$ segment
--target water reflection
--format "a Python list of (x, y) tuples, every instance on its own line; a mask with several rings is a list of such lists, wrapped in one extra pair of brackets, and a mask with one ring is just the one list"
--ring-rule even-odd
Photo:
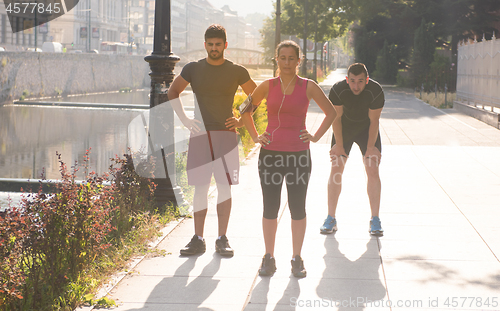
[(138, 90), (140, 91), (126, 92), (116, 92), (104, 93), (85, 95), (77, 95), (57, 98), (55, 99), (50, 99), (50, 101), (55, 102), (76, 102), (99, 103), (109, 103), (132, 104), (144, 104), (145, 108), (149, 106), (149, 90)]
[[(86, 150), (91, 148), (90, 163), (90, 168), (99, 173), (107, 171), (110, 164), (110, 159), (116, 155), (121, 155), (127, 151), (128, 131), (128, 123), (143, 111), (141, 110), (109, 109), (54, 107), (5, 106), (0, 108), (0, 178), (39, 178), (44, 169), (47, 179), (58, 179), (60, 175), (56, 152), (62, 154), (62, 159), (68, 166), (72, 166), (75, 162), (82, 163)], [(80, 180), (85, 174), (81, 170), (77, 175)]]

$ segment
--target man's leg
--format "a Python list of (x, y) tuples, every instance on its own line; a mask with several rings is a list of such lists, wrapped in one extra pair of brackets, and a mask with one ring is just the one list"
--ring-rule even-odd
[(369, 199), (372, 217), (374, 216), (378, 217), (379, 215), (380, 204), (381, 194), (381, 182), (379, 174), (379, 159), (371, 158), (364, 158), (364, 163), (367, 176), (367, 191)]
[[(383, 231), (380, 220), (379, 215), (381, 195), (381, 183), (379, 174), (380, 153), (378, 155), (372, 154), (365, 157), (366, 150), (365, 148), (361, 148), (361, 146), (366, 146), (365, 141), (359, 146), (362, 150), (366, 174), (367, 174), (367, 191), (369, 199), (370, 207), (372, 216), (370, 222), (370, 227), (369, 231), (371, 235), (376, 236), (383, 236)], [(377, 139), (375, 143), (375, 147), (381, 152), (382, 148), (380, 139), (380, 135), (379, 133)], [(366, 135), (366, 140), (368, 139), (368, 135)]]
[(217, 183), (218, 195), (217, 211), (218, 219), (218, 230), (219, 236), (226, 235), (231, 209), (232, 204), (231, 191), (231, 185), (219, 183)]
[(219, 237), (216, 241), (215, 246), (216, 252), (223, 256), (227, 257), (231, 257), (235, 254), (233, 250), (230, 246), (226, 234), (228, 226), (230, 215), (232, 202), (231, 195), (231, 186), (227, 183), (217, 183), (218, 195), (217, 211), (218, 219), (218, 229)]
[(206, 252), (206, 246), (205, 242), (203, 238), (204, 226), (208, 205), (208, 191), (210, 184), (206, 184), (204, 185), (196, 185), (195, 190), (193, 202), (195, 235), (193, 236), (191, 240), (185, 247), (180, 250), (180, 255), (188, 256)]
[[(332, 163), (330, 176), (328, 182), (327, 191), (328, 189), (328, 215), (323, 224), (320, 228), (320, 232), (324, 234), (329, 234), (337, 231), (337, 223), (335, 218), (338, 201), (341, 192), (342, 184), (342, 177), (346, 162), (347, 162), (347, 157), (340, 155), (331, 158)], [(352, 146), (352, 142), (344, 143), (344, 150), (348, 155)], [(332, 145), (334, 145), (334, 140), (332, 140)]]
[(204, 230), (204, 225), (208, 207), (208, 192), (210, 184), (204, 185), (196, 185), (195, 188), (194, 196), (193, 200), (194, 218), (195, 234), (203, 238)]
[(342, 186), (342, 176), (345, 166), (347, 160), (348, 159), (342, 156), (339, 156), (333, 159), (332, 164), (331, 171), (328, 183), (328, 214), (333, 218), (335, 218), (336, 210)]

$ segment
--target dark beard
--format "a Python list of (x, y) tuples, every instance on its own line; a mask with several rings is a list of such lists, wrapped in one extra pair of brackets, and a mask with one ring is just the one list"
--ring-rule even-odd
[(222, 58), (223, 58), (224, 54), (222, 51), (221, 53), (219, 53), (217, 57), (213, 57), (212, 54), (213, 53), (208, 53), (208, 57), (212, 60), (218, 60)]

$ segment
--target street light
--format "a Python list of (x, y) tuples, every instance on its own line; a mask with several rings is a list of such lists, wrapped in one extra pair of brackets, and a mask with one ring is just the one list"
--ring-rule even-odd
[[(280, 29), (280, 25), (281, 7), (280, 0), (277, 0), (276, 3), (276, 21), (275, 40), (275, 50), (281, 40)], [(274, 62), (273, 75), (276, 76), (277, 68), (277, 59), (274, 59)]]
[[(174, 78), (174, 70), (175, 64), (181, 59), (174, 55), (171, 50), (171, 33), (170, 24), (171, 20), (170, 7), (170, 0), (163, 0), (161, 1), (155, 1), (155, 15), (153, 51), (151, 55), (145, 57), (145, 61), (148, 62), (151, 70), (150, 75), (151, 79), (150, 98), (150, 109), (168, 101), (167, 90)], [(161, 134), (166, 135), (168, 142), (161, 150), (153, 154), (157, 164), (156, 165), (157, 169), (162, 166), (167, 170), (167, 167), (175, 167), (174, 115), (174, 111), (170, 105), (164, 104), (162, 111), (166, 112), (162, 117), (164, 124), (161, 124), (166, 131)], [(155, 197), (157, 205), (161, 207), (170, 202), (181, 206), (182, 202), (176, 202), (176, 196), (182, 198), (181, 188), (177, 186), (175, 180), (175, 172), (165, 172), (165, 178), (154, 178), (154, 183), (156, 184)], [(155, 127), (150, 121), (150, 129)]]
[(304, 0), (304, 21), (303, 50), (304, 57), (302, 66), (302, 75), (303, 77), (307, 77), (307, 11), (308, 9), (307, 8), (308, 0)]
[(89, 0), (88, 5), (89, 18), (88, 19), (88, 29), (87, 33), (88, 39), (88, 48), (87, 52), (90, 52), (91, 48), (91, 1), (93, 0)]

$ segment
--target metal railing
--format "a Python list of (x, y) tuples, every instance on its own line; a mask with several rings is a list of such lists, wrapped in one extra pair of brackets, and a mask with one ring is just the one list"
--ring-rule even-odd
[(484, 109), (489, 108), (493, 112), (495, 112), (495, 108), (500, 108), (500, 97), (494, 96), (488, 96), (477, 94), (460, 91), (457, 90), (457, 100), (461, 101), (473, 106)]
[(457, 75), (457, 100), (479, 108), (491, 110), (493, 112), (497, 111), (500, 107), (500, 40), (496, 40), (494, 33), (491, 41), (486, 41), (483, 35), (483, 39), (480, 43), (475, 39), (472, 41), (464, 41), (460, 43), (458, 48)]

